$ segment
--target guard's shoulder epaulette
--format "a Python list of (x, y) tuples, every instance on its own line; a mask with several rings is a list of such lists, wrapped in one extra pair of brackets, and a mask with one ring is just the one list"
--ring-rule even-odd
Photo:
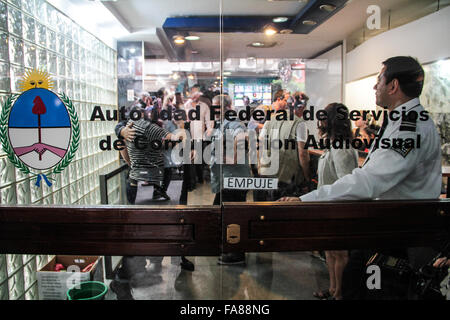
[(399, 131), (409, 131), (414, 132), (416, 131), (417, 121), (418, 115), (416, 111), (413, 110), (402, 116), (402, 118)]

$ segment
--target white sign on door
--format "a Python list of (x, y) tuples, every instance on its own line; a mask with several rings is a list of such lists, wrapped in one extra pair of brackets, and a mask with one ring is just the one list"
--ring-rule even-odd
[(278, 188), (278, 178), (263, 178), (241, 177), (228, 177), (224, 179), (224, 189), (251, 190), (273, 190)]

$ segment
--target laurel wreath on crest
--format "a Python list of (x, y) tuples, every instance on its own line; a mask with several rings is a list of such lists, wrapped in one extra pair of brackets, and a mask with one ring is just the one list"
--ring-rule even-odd
[[(8, 138), (8, 121), (11, 109), (20, 94), (13, 94), (8, 97), (3, 106), (0, 116), (0, 143), (10, 162), (24, 174), (28, 174), (39, 175), (31, 171), (19, 158), (14, 152), (12, 147)], [(79, 146), (80, 138), (80, 130), (78, 117), (74, 106), (71, 100), (63, 93), (57, 94), (66, 106), (72, 126), (72, 139), (68, 150), (62, 160), (55, 166), (50, 174), (57, 174), (64, 170), (70, 163), (73, 159)]]

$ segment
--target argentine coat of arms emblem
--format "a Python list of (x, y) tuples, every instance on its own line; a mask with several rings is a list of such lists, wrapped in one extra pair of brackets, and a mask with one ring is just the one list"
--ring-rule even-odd
[(51, 187), (52, 174), (58, 174), (68, 166), (75, 156), (80, 140), (80, 131), (78, 117), (72, 101), (63, 93), (52, 93), (53, 82), (47, 72), (36, 70), (32, 70), (25, 73), (20, 83), (21, 87), (21, 94), (13, 94), (9, 96), (3, 105), (0, 115), (0, 140), (3, 149), (12, 164), (25, 174), (31, 174), (33, 178), (36, 177), (36, 186), (40, 187), (42, 178)]

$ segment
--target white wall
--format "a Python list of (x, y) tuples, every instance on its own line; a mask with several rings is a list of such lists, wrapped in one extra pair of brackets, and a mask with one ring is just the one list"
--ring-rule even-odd
[(350, 52), (346, 56), (346, 66), (345, 103), (350, 110), (360, 109), (369, 110), (373, 110), (376, 108), (375, 99), (375, 91), (372, 89), (376, 82), (376, 78), (383, 61), (392, 56), (405, 55), (416, 57), (423, 64), (450, 57), (450, 37), (448, 33), (450, 29), (450, 6), (439, 11), (417, 20), (397, 28), (381, 34), (368, 40), (361, 45)]
[(345, 84), (345, 105), (351, 110), (375, 110), (376, 108), (375, 90), (373, 88), (377, 80), (377, 76), (375, 75), (363, 79)]
[(346, 83), (378, 73), (381, 67), (382, 62), (388, 58), (393, 56), (406, 55), (416, 57), (421, 63), (425, 63), (443, 59), (450, 57), (450, 38), (449, 34), (450, 26), (450, 6), (439, 11), (407, 24), (381, 34), (368, 40), (350, 52), (346, 56)]
[[(306, 83), (305, 90), (310, 99), (309, 102), (309, 106), (314, 106), (316, 110), (324, 109), (329, 103), (336, 102), (342, 102), (342, 51), (343, 53), (342, 45), (340, 45), (335, 48), (325, 53), (313, 60), (306, 62), (306, 77), (305, 75)], [(309, 131), (313, 134), (317, 133), (317, 121), (308, 121), (307, 123)], [(320, 67), (324, 65), (323, 69), (316, 67)]]
[(313, 60), (322, 60), (327, 63), (314, 64), (317, 65), (326, 65), (325, 69), (320, 69), (310, 68), (313, 64), (307, 60), (306, 67), (306, 94), (310, 97), (309, 105), (313, 105), (317, 108), (322, 109), (332, 102), (342, 102), (342, 46), (340, 45)]

